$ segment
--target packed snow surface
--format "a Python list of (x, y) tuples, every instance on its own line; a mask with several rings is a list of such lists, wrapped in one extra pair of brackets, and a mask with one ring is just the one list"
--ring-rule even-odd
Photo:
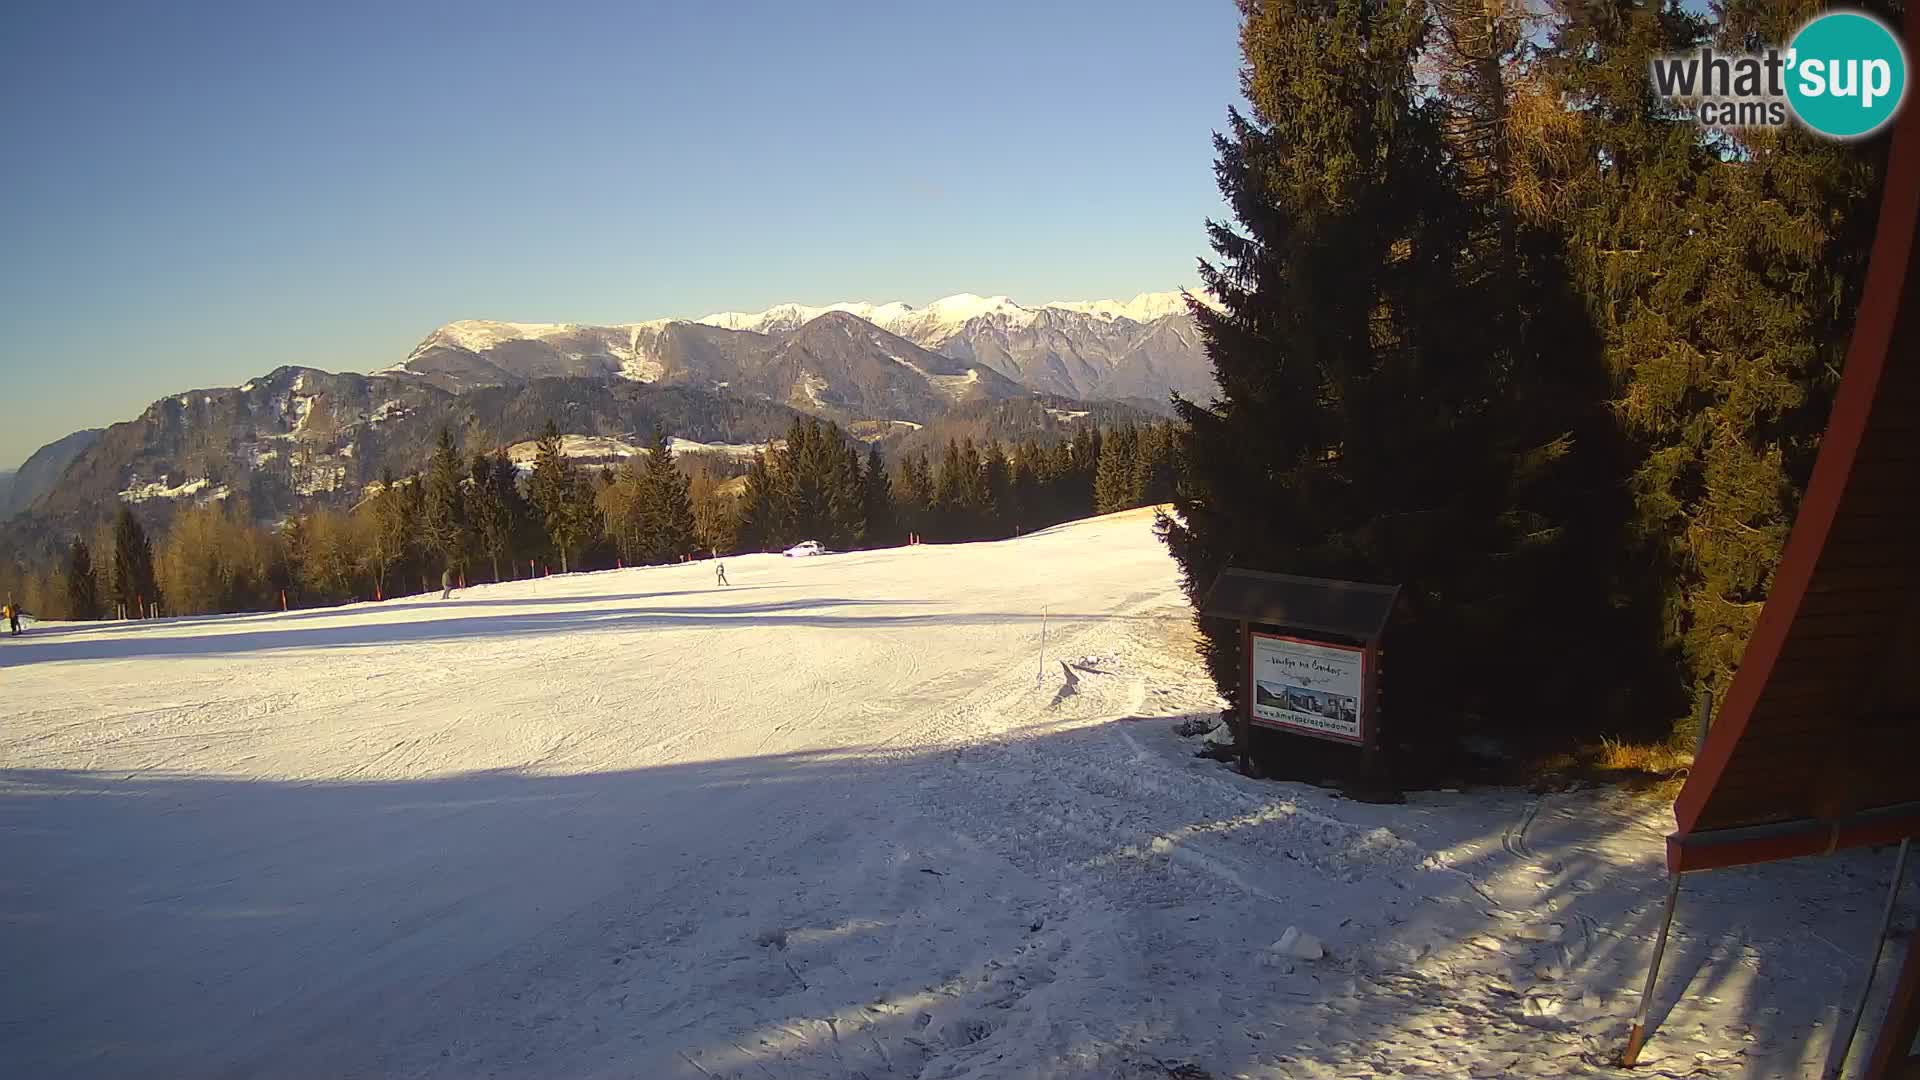
[[(1192, 649), (1191, 624), (1148, 513), (1132, 511), (1002, 542), (786, 559), (727, 558), (728, 589), (705, 563), (556, 577), (332, 609), (135, 624), (42, 625), (0, 644), (7, 719), (0, 729), (0, 1055), (9, 1076), (658, 1077), (1475, 1077), (1605, 1075), (1634, 1008), (1662, 906), (1665, 807), (1616, 793), (1415, 794), (1405, 806), (1356, 805), (1309, 786), (1254, 781), (1204, 759), (1173, 728), (1219, 708)], [(1804, 1076), (1825, 1048), (1861, 972), (1891, 858), (1868, 852), (1688, 878), (1643, 1073), (1658, 1076)]]
[[(627, 458), (644, 452), (643, 448), (618, 437), (577, 434), (563, 434), (561, 438), (560, 450), (563, 456), (598, 463), (603, 463)], [(510, 446), (507, 451), (510, 460), (521, 470), (531, 470), (538, 456), (539, 440), (526, 440)]]

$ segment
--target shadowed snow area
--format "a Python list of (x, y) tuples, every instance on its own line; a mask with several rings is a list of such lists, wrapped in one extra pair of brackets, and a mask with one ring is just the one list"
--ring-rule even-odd
[[(1174, 726), (1220, 707), (1193, 651), (1190, 620), (1148, 512), (1126, 512), (1004, 542), (785, 559), (728, 558), (729, 589), (703, 564), (574, 575), (324, 611), (34, 629), (0, 645), (0, 1058), (10, 1076), (819, 1077), (1258, 1077), (1599, 1075), (1621, 1044), (1661, 913), (1666, 807), (1613, 794), (1418, 794), (1402, 807), (1356, 805), (1308, 787), (1250, 781), (1193, 754)], [(1689, 879), (1641, 1075), (1799, 1076), (1820, 1058), (1860, 975), (1892, 859), (1872, 852)], [(1325, 944), (1318, 960), (1270, 947), (1292, 926)]]

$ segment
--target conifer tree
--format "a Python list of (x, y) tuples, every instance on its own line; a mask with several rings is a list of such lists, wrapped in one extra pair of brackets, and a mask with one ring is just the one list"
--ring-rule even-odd
[(916, 453), (903, 460), (892, 487), (893, 500), (898, 521), (904, 531), (924, 537), (933, 525), (932, 516), (935, 499), (934, 484), (931, 468), (924, 453)]
[(1076, 433), (1070, 445), (1066, 447), (1066, 454), (1059, 477), (1062, 519), (1076, 519), (1096, 513), (1095, 490), (1098, 462), (1102, 452), (1105, 433), (1097, 427), (1087, 427)]
[(978, 445), (969, 437), (962, 441), (958, 457), (958, 503), (956, 510), (959, 518), (958, 537), (962, 539), (981, 539), (987, 536), (988, 501), (983, 460)]
[(814, 538), (831, 547), (850, 547), (857, 544), (863, 511), (857, 457), (836, 424), (823, 425), (815, 418), (797, 421), (780, 456), (787, 507), (784, 513), (786, 529), (785, 543)]
[(965, 539), (966, 487), (963, 476), (964, 472), (959, 443), (950, 439), (946, 444), (937, 469), (934, 474), (928, 533), (942, 540)]
[[(1554, 673), (1528, 669), (1501, 683), (1499, 699), (1456, 672), (1498, 641), (1533, 582), (1505, 573), (1530, 544), (1552, 538), (1558, 523), (1514, 506), (1525, 473), (1559, 459), (1563, 444), (1534, 445), (1503, 427), (1511, 370), (1489, 362), (1469, 281), (1460, 264), (1470, 246), (1474, 217), (1442, 138), (1443, 110), (1413, 79), (1428, 27), (1422, 7), (1406, 0), (1248, 0), (1241, 37), (1249, 115), (1230, 114), (1229, 133), (1216, 138), (1220, 186), (1240, 226), (1209, 225), (1219, 263), (1202, 263), (1201, 278), (1224, 309), (1191, 304), (1222, 391), (1214, 407), (1175, 401), (1185, 426), (1177, 511), (1161, 525), (1196, 602), (1226, 565), (1403, 585), (1406, 607), (1388, 677), (1395, 700), (1418, 703), (1420, 718), (1407, 733), (1439, 737), (1476, 709), (1524, 715)], [(1223, 694), (1240, 697), (1238, 638), (1232, 629), (1201, 619), (1206, 659)]]
[(436, 557), (440, 565), (458, 574), (464, 572), (472, 545), (470, 537), (472, 527), (468, 517), (468, 500), (462, 486), (463, 470), (449, 429), (443, 426), (440, 430), (426, 480), (422, 523), (424, 544)]
[(757, 457), (750, 467), (741, 507), (740, 536), (749, 550), (812, 539), (834, 548), (850, 548), (858, 545), (864, 528), (865, 496), (861, 480), (859, 455), (838, 426), (809, 417), (795, 422), (786, 435), (785, 445)]
[(1072, 439), (1054, 445), (1043, 452), (1038, 467), (1040, 494), (1034, 520), (1035, 526), (1069, 519), (1075, 516), (1069, 492), (1075, 476), (1074, 454), (1075, 448)]
[(1014, 531), (1011, 465), (998, 441), (989, 441), (981, 463), (982, 514), (983, 524), (982, 535), (992, 538), (1008, 536)]
[(1175, 477), (1173, 457), (1176, 436), (1172, 423), (1151, 425), (1140, 432), (1136, 443), (1130, 505), (1135, 506), (1164, 504), (1173, 498)]
[(405, 526), (403, 558), (396, 570), (401, 580), (408, 583), (417, 582), (419, 592), (427, 592), (433, 588), (433, 583), (429, 581), (427, 565), (432, 553), (425, 541), (425, 479), (417, 472), (408, 474), (401, 482), (396, 493), (396, 502), (401, 520)]
[(115, 520), (112, 585), (114, 602), (131, 617), (144, 618), (149, 607), (160, 603), (159, 588), (155, 573), (153, 548), (144, 529), (128, 507), (122, 505)]
[(1138, 430), (1130, 425), (1116, 428), (1106, 433), (1096, 468), (1094, 487), (1094, 512), (1101, 515), (1136, 506), (1135, 489), (1136, 449), (1139, 442)]
[(898, 531), (891, 483), (879, 447), (870, 446), (865, 466), (861, 473), (863, 524), (863, 540), (867, 547), (884, 547), (899, 543)]
[[(512, 518), (506, 493), (501, 490), (501, 474), (496, 469), (494, 459), (477, 450), (468, 465), (468, 482), (465, 489), (468, 521), (474, 546), (488, 558), (492, 581), (501, 581), (501, 563), (512, 559)], [(512, 483), (510, 471), (507, 483)]]
[(750, 462), (742, 495), (736, 533), (738, 546), (745, 551), (766, 551), (772, 546), (783, 527), (780, 515), (781, 492), (769, 459), (770, 451), (764, 450), (756, 453)]
[(534, 466), (529, 485), (529, 497), (563, 573), (570, 572), (572, 556), (586, 543), (591, 533), (593, 520), (598, 514), (594, 501), (593, 479), (583, 476), (564, 452), (562, 439), (554, 421), (549, 419), (538, 442)]
[[(1451, 273), (1457, 340), (1478, 354), (1488, 376), (1482, 428), (1486, 454), (1511, 463), (1488, 498), (1511, 528), (1509, 536), (1486, 538), (1503, 553), (1477, 616), (1481, 645), (1530, 670), (1555, 670), (1562, 683), (1558, 695), (1543, 685), (1533, 704), (1571, 724), (1585, 721), (1619, 732), (1636, 714), (1657, 713), (1660, 706), (1643, 695), (1658, 682), (1661, 658), (1645, 626), (1652, 613), (1633, 581), (1639, 559), (1627, 553), (1631, 507), (1624, 483), (1629, 458), (1611, 404), (1613, 389), (1608, 363), (1568, 267), (1565, 215), (1549, 207), (1563, 180), (1549, 174), (1571, 160), (1566, 138), (1584, 122), (1552, 90), (1531, 25), (1538, 15), (1518, 3), (1436, 0), (1434, 23), (1438, 81), (1433, 99), (1452, 166), (1446, 179), (1458, 208), (1464, 236)], [(1543, 624), (1560, 628), (1552, 640), (1531, 630)]]
[(1532, 166), (1560, 194), (1547, 210), (1567, 223), (1569, 259), (1617, 381), (1616, 407), (1630, 444), (1636, 563), (1653, 571), (1639, 586), (1664, 605), (1656, 620), (1695, 688), (1723, 692), (1765, 599), (1825, 423), (1858, 300), (1887, 140), (1845, 144), (1816, 138), (1797, 128), (1716, 133), (1709, 139), (1683, 110), (1652, 96), (1645, 75), (1650, 58), (1707, 43), (1743, 51), (1789, 39), (1809, 9), (1761, 0), (1730, 0), (1717, 6), (1718, 24), (1679, 4), (1629, 5), (1591, 0), (1567, 0), (1548, 57), (1553, 90), (1579, 120), (1570, 137), (1544, 144)]
[(1016, 530), (1023, 532), (1034, 528), (1040, 509), (1040, 464), (1041, 452), (1035, 441), (1027, 440), (1017, 447), (1010, 463), (1009, 490), (1010, 520)]
[(96, 581), (90, 550), (83, 539), (76, 537), (70, 547), (66, 578), (68, 611), (68, 618), (80, 621), (99, 620), (101, 613)]
[(517, 567), (511, 575), (517, 577), (519, 560), (525, 554), (540, 547), (542, 529), (523, 491), (520, 469), (512, 460), (504, 447), (494, 453), (492, 464), (494, 476), (491, 488), (506, 508), (507, 531), (502, 556)]
[(654, 441), (647, 462), (646, 497), (652, 532), (649, 554), (654, 562), (675, 562), (697, 550), (696, 532), (688, 478), (677, 467), (669, 439), (663, 431)]

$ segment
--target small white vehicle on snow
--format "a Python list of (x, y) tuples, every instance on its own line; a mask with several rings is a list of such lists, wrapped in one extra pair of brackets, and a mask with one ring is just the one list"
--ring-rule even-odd
[(786, 557), (804, 557), (825, 554), (827, 550), (816, 540), (806, 540), (782, 552)]

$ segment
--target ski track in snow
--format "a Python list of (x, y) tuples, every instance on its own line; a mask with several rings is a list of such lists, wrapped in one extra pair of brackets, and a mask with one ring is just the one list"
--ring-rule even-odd
[[(1193, 753), (1174, 725), (1220, 707), (1192, 651), (1191, 623), (1147, 512), (1128, 512), (1003, 542), (791, 559), (729, 558), (733, 589), (715, 589), (706, 564), (566, 576), (337, 609), (130, 625), (46, 626), (0, 649), (8, 717), (0, 738), (0, 1054), (20, 1076), (1163, 1077), (1184, 1062), (1218, 1077), (1603, 1076), (1633, 1013), (1661, 908), (1667, 808), (1620, 794), (1425, 793), (1396, 808), (1355, 804), (1306, 785), (1253, 782)], [(1816, 1002), (1851, 1000), (1891, 859), (1858, 853), (1688, 879), (1641, 1076), (1794, 1076), (1815, 1068), (1842, 1016)], [(1266, 947), (1294, 925), (1327, 943), (1323, 960), (1291, 960)]]

